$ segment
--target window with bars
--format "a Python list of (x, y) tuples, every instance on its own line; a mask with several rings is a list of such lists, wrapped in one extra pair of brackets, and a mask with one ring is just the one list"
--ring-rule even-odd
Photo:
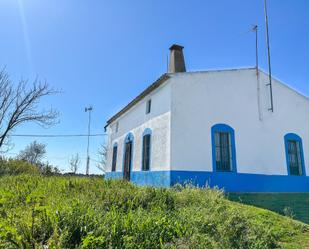
[(112, 162), (112, 172), (116, 171), (117, 156), (117, 150), (118, 146), (116, 145), (113, 146)]
[(150, 152), (151, 134), (145, 134), (143, 137), (143, 142), (142, 159), (142, 170), (144, 171), (148, 171), (150, 168)]
[(217, 124), (211, 127), (212, 150), (213, 166), (213, 171), (224, 172), (237, 172), (236, 161), (235, 135), (234, 129), (226, 124)]
[(303, 153), (302, 140), (299, 136), (293, 133), (287, 133), (284, 138), (285, 142), (286, 158), (287, 162), (288, 174), (290, 175), (299, 176), (306, 175), (304, 161)]
[(302, 168), (301, 161), (300, 146), (299, 141), (288, 140), (288, 156), (289, 160), (290, 174), (293, 175), (302, 175)]
[(216, 162), (216, 170), (219, 171), (231, 171), (232, 169), (232, 155), (231, 140), (230, 133), (226, 132), (215, 132), (215, 142)]

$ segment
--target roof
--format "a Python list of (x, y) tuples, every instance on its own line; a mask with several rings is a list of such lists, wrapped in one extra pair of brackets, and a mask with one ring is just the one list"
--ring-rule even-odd
[(128, 110), (132, 107), (138, 102), (150, 93), (156, 89), (169, 79), (171, 77), (166, 73), (162, 75), (154, 82), (141, 93), (128, 104), (122, 109), (108, 120), (107, 123), (106, 127), (114, 121)]
[[(159, 87), (170, 78), (174, 75), (181, 74), (188, 74), (205, 73), (218, 72), (229, 71), (250, 70), (257, 70), (255, 69), (257, 68), (253, 67), (242, 68), (222, 69), (218, 69), (208, 70), (189, 72), (182, 72), (170, 74), (166, 73), (162, 75), (154, 82), (142, 92), (128, 104), (122, 109), (108, 120), (106, 125), (105, 128), (123, 114), (127, 111), (142, 99), (150, 93)], [(308, 100), (309, 100), (309, 98), (298, 91), (294, 89), (288, 85), (282, 82), (274, 77), (271, 77), (274, 79), (282, 85), (286, 87)], [(269, 75), (262, 70), (260, 68), (259, 71), (267, 75)]]

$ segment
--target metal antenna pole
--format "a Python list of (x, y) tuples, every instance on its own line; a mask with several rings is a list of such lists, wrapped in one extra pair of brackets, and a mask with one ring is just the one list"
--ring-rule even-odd
[(91, 116), (91, 112), (93, 109), (91, 106), (90, 107), (86, 108), (88, 107), (85, 108), (85, 112), (88, 112), (89, 113), (88, 118), (88, 131), (87, 148), (87, 156), (86, 171), (86, 175), (89, 175), (89, 169), (90, 159), (89, 152), (90, 136), (90, 132)]
[(256, 67), (257, 85), (257, 98), (258, 110), (259, 120), (261, 121), (263, 120), (261, 108), (260, 90), (260, 82), (259, 65), (258, 48), (258, 26), (256, 25), (254, 25), (252, 29), (253, 32), (255, 32), (255, 41), (256, 59)]
[(269, 83), (267, 85), (270, 89), (270, 93), (271, 107), (268, 109), (273, 112), (274, 111), (273, 104), (273, 99), (272, 82), (271, 64), (270, 51), (270, 45), (269, 36), (268, 19), (267, 4), (267, 0), (264, 0), (264, 8), (265, 14), (266, 32), (267, 47), (268, 53), (268, 63), (269, 79)]
[(256, 37), (255, 44), (256, 42), (255, 46), (256, 44), (256, 73), (258, 76), (259, 72), (259, 63), (258, 58), (259, 60), (258, 53), (258, 26), (256, 25), (254, 25), (252, 30), (255, 32)]

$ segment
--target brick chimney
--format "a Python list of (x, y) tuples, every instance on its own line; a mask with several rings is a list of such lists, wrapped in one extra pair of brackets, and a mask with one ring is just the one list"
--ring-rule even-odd
[(185, 61), (184, 62), (183, 48), (185, 47), (175, 44), (174, 44), (168, 49), (170, 49), (170, 53), (169, 68), (168, 73), (175, 73), (182, 72), (186, 72)]

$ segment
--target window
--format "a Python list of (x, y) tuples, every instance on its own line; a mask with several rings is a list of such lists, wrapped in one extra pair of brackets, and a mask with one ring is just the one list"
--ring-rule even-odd
[(118, 147), (116, 143), (113, 147), (112, 162), (112, 170), (113, 172), (116, 171), (117, 156), (117, 149)]
[(119, 122), (117, 120), (116, 125), (115, 132), (117, 133), (119, 129)]
[(230, 126), (223, 124), (217, 124), (212, 127), (212, 143), (213, 163), (213, 167), (214, 171), (225, 171), (229, 172), (232, 171), (236, 171), (236, 154), (235, 150), (234, 131)]
[(216, 160), (216, 166), (217, 170), (224, 171), (231, 171), (231, 149), (230, 134), (227, 132), (215, 132), (215, 140)]
[(289, 175), (294, 175), (298, 176), (305, 175), (304, 159), (303, 156), (302, 142), (301, 138), (297, 135), (292, 133), (290, 133), (285, 136), (285, 140), (286, 158), (288, 170)]
[(146, 114), (149, 114), (151, 111), (151, 99), (149, 99), (146, 104)]
[(146, 129), (143, 135), (143, 139), (142, 154), (142, 170), (144, 171), (148, 171), (150, 168), (150, 162), (151, 138), (151, 131), (148, 129)]

